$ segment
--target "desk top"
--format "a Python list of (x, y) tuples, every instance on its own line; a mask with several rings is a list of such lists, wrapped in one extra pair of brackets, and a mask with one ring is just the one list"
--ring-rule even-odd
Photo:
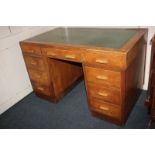
[(122, 48), (122, 46), (126, 44), (136, 33), (138, 29), (114, 29), (96, 28), (57, 28), (55, 29), (42, 34), (36, 36), (32, 38), (25, 40), (28, 42), (33, 42), (49, 44), (52, 43), (62, 44), (69, 45), (75, 45), (88, 46), (104, 48)]

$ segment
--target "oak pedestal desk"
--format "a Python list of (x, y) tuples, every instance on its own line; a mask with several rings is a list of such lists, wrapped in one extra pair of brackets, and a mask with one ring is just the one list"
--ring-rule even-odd
[(146, 44), (145, 38), (147, 34), (147, 29), (114, 29), (92, 28), (58, 28), (29, 39), (20, 42), (20, 44), (31, 82), (35, 93), (41, 97), (48, 99), (56, 103), (67, 91), (75, 85), (80, 78), (84, 76), (86, 90), (88, 101), (88, 105), (89, 109), (94, 116), (97, 116), (120, 125), (124, 125), (131, 110), (138, 98), (140, 94), (144, 79), (144, 75)]

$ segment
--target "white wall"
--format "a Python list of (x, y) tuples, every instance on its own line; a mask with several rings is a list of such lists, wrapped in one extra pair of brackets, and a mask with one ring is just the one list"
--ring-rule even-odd
[(155, 33), (155, 26), (146, 27), (148, 28), (148, 33), (147, 48), (146, 58), (145, 73), (145, 77), (143, 89), (146, 90), (147, 90), (148, 86), (149, 76), (150, 60), (151, 52), (151, 46), (150, 41), (153, 36)]
[[(28, 76), (25, 66), (21, 50), (19, 46), (19, 41), (20, 41), (38, 34), (47, 31), (51, 29), (54, 29), (54, 27), (22, 27), (12, 26), (14, 27), (2, 26), (4, 27), (0, 27), (0, 114), (2, 113), (12, 106), (27, 95), (32, 92), (32, 89)], [(155, 27), (148, 27), (149, 31), (148, 36), (147, 50), (146, 61), (145, 82), (143, 88), (144, 89), (146, 90), (148, 86), (149, 73), (150, 59), (151, 46), (150, 45), (150, 40), (155, 32)]]
[(55, 28), (53, 27), (22, 27), (12, 26), (14, 27), (2, 26), (4, 27), (0, 27), (0, 114), (12, 106), (20, 100), (27, 95), (32, 92), (32, 89), (25, 65), (20, 47), (19, 46), (19, 41), (20, 41), (33, 36), (49, 30)]

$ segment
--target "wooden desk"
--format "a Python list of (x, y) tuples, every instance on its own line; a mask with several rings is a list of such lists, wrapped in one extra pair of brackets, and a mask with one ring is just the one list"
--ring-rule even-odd
[(134, 104), (135, 104), (140, 93), (140, 89), (143, 84), (144, 78), (145, 50), (146, 45), (145, 36), (147, 33), (147, 29), (117, 29), (73, 28), (59, 28), (26, 40), (19, 43), (20, 44), (31, 81), (34, 90), (37, 95), (56, 102), (82, 77), (84, 72), (84, 77), (88, 101), (90, 111), (95, 115), (118, 124), (123, 125)]

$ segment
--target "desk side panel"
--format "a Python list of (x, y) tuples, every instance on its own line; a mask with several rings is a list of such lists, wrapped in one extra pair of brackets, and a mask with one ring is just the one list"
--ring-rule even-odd
[(127, 117), (132, 109), (134, 105), (138, 99), (139, 95), (140, 95), (141, 91), (144, 81), (145, 66), (146, 48), (146, 43), (144, 37), (144, 35), (135, 45), (129, 52), (127, 56), (127, 61), (130, 60), (130, 63), (125, 72), (125, 102), (124, 109), (125, 115), (125, 119), (126, 121)]

